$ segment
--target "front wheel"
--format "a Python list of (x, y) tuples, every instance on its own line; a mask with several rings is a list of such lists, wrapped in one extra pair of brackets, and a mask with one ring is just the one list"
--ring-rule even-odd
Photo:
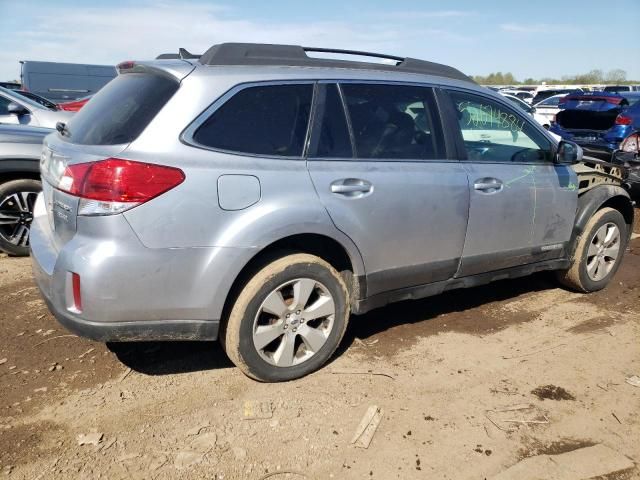
[(558, 278), (562, 284), (572, 289), (583, 292), (594, 292), (604, 288), (615, 274), (623, 257), (627, 241), (627, 226), (623, 216), (619, 211), (611, 208), (603, 208), (595, 213), (587, 224), (583, 233), (578, 242), (572, 264), (569, 269), (558, 273)]
[(257, 380), (273, 382), (290, 380), (304, 376), (320, 368), (336, 350), (345, 332), (350, 312), (347, 287), (341, 276), (330, 264), (315, 256), (307, 254), (293, 254), (279, 258), (258, 271), (246, 284), (235, 301), (221, 335), (222, 346), (231, 360), (247, 375)]
[(37, 196), (41, 189), (41, 183), (35, 180), (27, 179), (20, 179), (7, 182), (0, 186), (0, 250), (14, 256), (25, 256), (29, 254), (29, 236), (30, 226), (33, 219), (33, 210)]

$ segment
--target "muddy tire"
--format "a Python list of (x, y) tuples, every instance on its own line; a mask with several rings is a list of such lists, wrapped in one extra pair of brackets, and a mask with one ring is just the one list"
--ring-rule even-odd
[(567, 270), (558, 272), (557, 277), (561, 284), (573, 290), (587, 293), (597, 291), (606, 287), (620, 266), (627, 244), (628, 236), (627, 225), (624, 218), (620, 212), (611, 208), (603, 208), (595, 213), (588, 222), (583, 233), (579, 239), (572, 261), (571, 267)]
[(0, 184), (0, 250), (12, 256), (29, 256), (29, 231), (31, 222), (33, 218), (33, 209), (37, 195), (42, 189), (40, 181), (29, 179), (19, 179)]
[(350, 311), (348, 290), (342, 277), (330, 264), (313, 255), (297, 253), (278, 258), (262, 268), (250, 278), (237, 297), (223, 326), (220, 337), (222, 345), (232, 362), (248, 376), (260, 381), (275, 382), (292, 380), (306, 375), (320, 368), (336, 350), (346, 330)]

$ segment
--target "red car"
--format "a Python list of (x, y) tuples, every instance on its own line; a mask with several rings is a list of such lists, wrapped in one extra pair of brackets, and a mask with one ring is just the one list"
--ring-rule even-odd
[(68, 111), (72, 111), (77, 112), (89, 101), (92, 96), (88, 96), (80, 99), (68, 102), (58, 104), (58, 108), (62, 110)]

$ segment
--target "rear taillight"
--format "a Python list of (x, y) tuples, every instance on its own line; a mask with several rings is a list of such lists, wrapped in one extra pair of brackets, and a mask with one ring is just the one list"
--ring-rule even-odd
[(633, 121), (634, 120), (630, 117), (622, 114), (620, 114), (616, 117), (615, 121), (615, 125), (632, 125)]
[(77, 164), (68, 166), (58, 183), (58, 188), (70, 194), (81, 198), (79, 210), (79, 215), (105, 215), (119, 213), (146, 202), (177, 186), (184, 181), (185, 177), (183, 171), (177, 168), (114, 158), (110, 158), (96, 162)]

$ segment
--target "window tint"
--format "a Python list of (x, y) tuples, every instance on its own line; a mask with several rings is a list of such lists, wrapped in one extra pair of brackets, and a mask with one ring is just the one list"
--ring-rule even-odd
[(526, 120), (499, 103), (480, 96), (455, 92), (450, 92), (455, 104), (459, 124), (468, 160), (472, 161), (501, 162), (537, 162), (551, 159), (551, 143)]
[(326, 92), (320, 130), (320, 135), (317, 150), (317, 157), (322, 158), (351, 158), (353, 155), (350, 137), (342, 102), (340, 98), (337, 86), (334, 84), (326, 86)]
[(304, 85), (270, 85), (251, 87), (241, 90), (214, 112), (195, 132), (194, 139), (199, 144), (218, 149), (254, 154), (284, 156), (302, 156), (312, 100), (313, 84)]
[(159, 75), (140, 73), (127, 73), (117, 77), (100, 90), (70, 121), (67, 126), (71, 141), (77, 144), (100, 145), (107, 145), (129, 143), (138, 137), (178, 88), (179, 83), (171, 78)]
[(424, 159), (433, 159), (441, 157), (443, 152), (443, 137), (439, 124), (434, 121), (435, 105), (431, 88), (395, 85), (343, 84), (342, 88), (345, 96), (355, 142), (357, 158)]

